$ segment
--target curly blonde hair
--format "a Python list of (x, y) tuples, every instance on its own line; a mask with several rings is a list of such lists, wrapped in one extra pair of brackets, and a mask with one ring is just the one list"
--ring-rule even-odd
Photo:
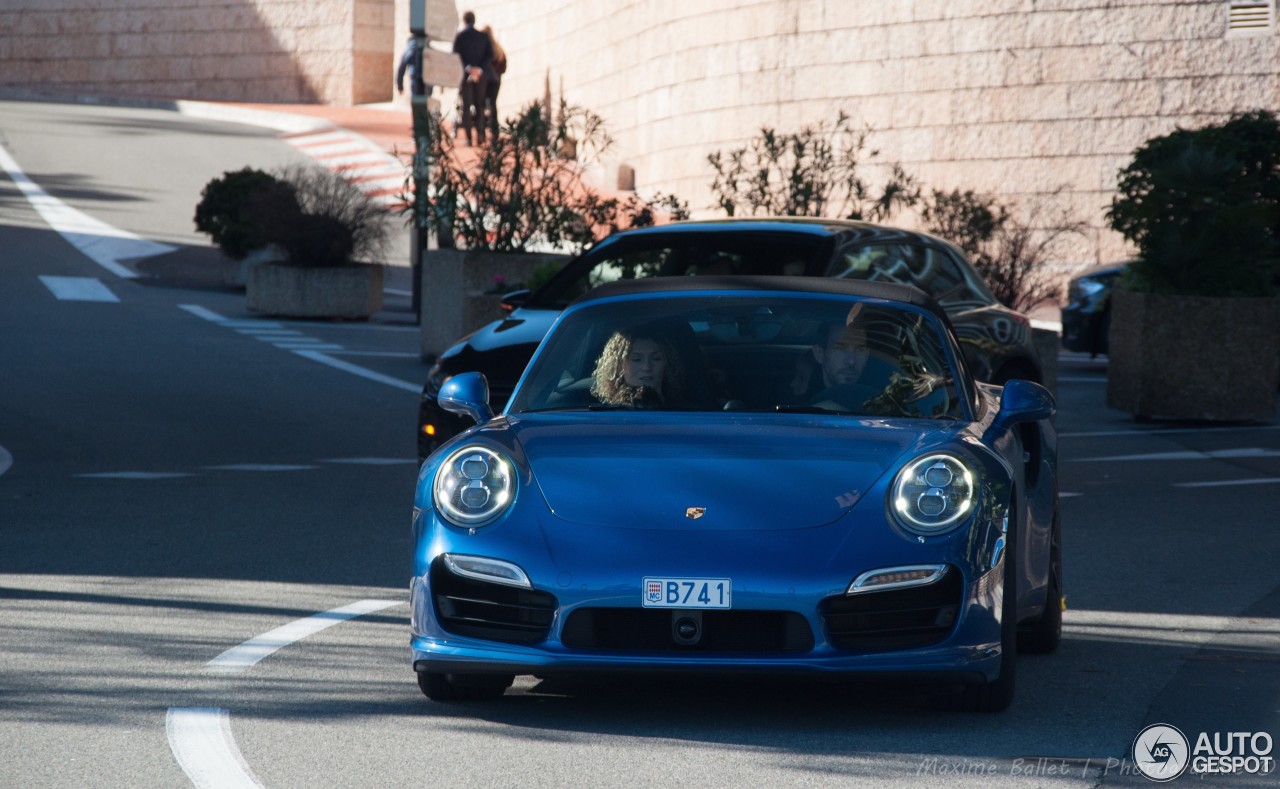
[(683, 397), (685, 386), (685, 372), (682, 359), (668, 339), (657, 332), (644, 329), (627, 331), (615, 331), (607, 342), (597, 361), (593, 374), (593, 381), (590, 393), (603, 403), (617, 405), (634, 405), (640, 401), (644, 387), (630, 386), (625, 381), (625, 362), (635, 342), (642, 340), (651, 340), (657, 343), (663, 354), (666, 364), (659, 393), (664, 403), (673, 403)]

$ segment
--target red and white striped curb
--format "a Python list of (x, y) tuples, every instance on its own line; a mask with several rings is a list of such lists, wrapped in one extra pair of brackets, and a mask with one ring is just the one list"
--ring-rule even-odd
[(392, 209), (398, 209), (404, 204), (401, 196), (406, 186), (407, 166), (405, 162), (358, 134), (336, 127), (329, 127), (281, 134), (281, 138), (298, 150), (328, 169), (339, 174), (375, 201)]

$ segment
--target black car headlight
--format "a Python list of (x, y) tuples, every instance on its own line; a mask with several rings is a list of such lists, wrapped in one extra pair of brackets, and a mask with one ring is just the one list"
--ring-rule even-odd
[(911, 532), (926, 536), (942, 534), (958, 526), (972, 513), (977, 502), (978, 474), (965, 462), (955, 455), (936, 453), (918, 458), (899, 471), (893, 484), (890, 507), (898, 523)]
[(516, 480), (513, 464), (501, 454), (489, 448), (472, 445), (456, 450), (450, 454), (437, 470), (433, 486), (433, 494), (436, 508), (448, 522), (460, 527), (477, 527), (490, 524), (503, 514), (514, 500)]

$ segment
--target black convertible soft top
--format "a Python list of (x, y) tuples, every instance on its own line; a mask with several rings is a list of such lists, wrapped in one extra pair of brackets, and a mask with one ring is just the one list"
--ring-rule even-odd
[(654, 277), (620, 280), (600, 285), (575, 300), (574, 305), (625, 295), (737, 290), (745, 292), (774, 291), (852, 296), (901, 302), (925, 309), (933, 314), (950, 329), (950, 321), (945, 312), (924, 292), (910, 285), (862, 280), (799, 276), (704, 276)]

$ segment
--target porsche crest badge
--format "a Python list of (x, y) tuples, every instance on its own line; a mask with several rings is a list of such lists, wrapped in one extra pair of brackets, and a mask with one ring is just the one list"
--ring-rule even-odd
[(698, 519), (704, 515), (706, 511), (706, 507), (688, 507), (685, 512), (685, 516), (690, 519)]

